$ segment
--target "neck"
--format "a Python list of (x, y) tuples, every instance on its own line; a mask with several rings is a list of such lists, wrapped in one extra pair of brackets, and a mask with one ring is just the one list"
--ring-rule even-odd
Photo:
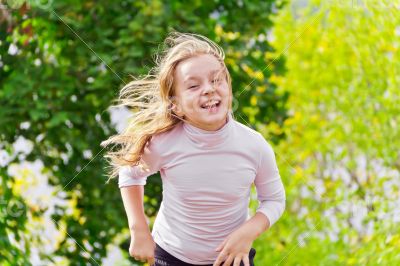
[(224, 120), (218, 123), (219, 124), (205, 125), (200, 125), (192, 121), (189, 120), (186, 122), (193, 126), (206, 131), (216, 131), (220, 129), (227, 123), (228, 119), (228, 114), (227, 114)]
[(223, 143), (228, 139), (229, 133), (232, 127), (233, 121), (233, 117), (229, 111), (224, 124), (217, 126), (212, 129), (214, 130), (204, 129), (185, 121), (183, 124), (183, 129), (184, 127), (186, 133), (191, 140), (197, 145), (202, 148), (210, 148)]

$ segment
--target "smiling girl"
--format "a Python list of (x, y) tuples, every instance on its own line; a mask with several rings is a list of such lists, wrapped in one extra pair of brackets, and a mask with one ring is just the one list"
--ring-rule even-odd
[[(224, 61), (224, 52), (218, 45), (201, 35), (172, 32), (165, 40), (166, 49), (157, 59), (157, 66), (145, 78), (132, 81), (122, 89), (119, 98), (121, 106), (127, 106), (135, 111), (135, 116), (123, 132), (108, 139), (103, 145), (112, 144), (120, 148), (108, 153), (113, 168), (112, 177), (119, 175), (119, 186), (131, 233), (130, 254), (135, 259), (157, 265), (189, 266), (194, 265), (254, 265), (255, 250), (252, 246), (254, 240), (273, 225), (284, 213), (286, 197), (272, 147), (258, 132), (236, 121), (233, 116), (231, 79)], [(163, 186), (163, 198), (151, 233), (143, 209), (144, 186), (148, 177), (159, 171)], [(254, 217), (249, 215), (249, 205), (251, 186), (254, 182), (259, 203)]]

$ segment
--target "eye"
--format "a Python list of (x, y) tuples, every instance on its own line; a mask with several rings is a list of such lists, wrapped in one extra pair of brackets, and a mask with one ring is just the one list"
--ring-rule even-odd
[(214, 78), (212, 81), (212, 83), (217, 83), (221, 82), (221, 78), (219, 76), (218, 78)]
[(199, 86), (197, 85), (192, 85), (194, 86), (190, 86), (189, 89), (193, 89)]

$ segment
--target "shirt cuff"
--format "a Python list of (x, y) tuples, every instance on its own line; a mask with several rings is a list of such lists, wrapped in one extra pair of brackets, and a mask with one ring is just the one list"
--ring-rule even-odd
[(285, 202), (274, 202), (268, 201), (270, 202), (265, 202), (258, 207), (256, 211), (261, 213), (265, 215), (268, 219), (270, 223), (270, 227), (276, 223), (282, 215), (284, 211), (285, 207)]

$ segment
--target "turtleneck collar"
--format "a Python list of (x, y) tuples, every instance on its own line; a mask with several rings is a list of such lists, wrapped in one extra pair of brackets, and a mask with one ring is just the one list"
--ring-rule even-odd
[(201, 129), (186, 122), (183, 122), (183, 127), (186, 134), (191, 140), (202, 148), (210, 148), (222, 143), (228, 138), (229, 132), (232, 129), (233, 119), (232, 113), (229, 111), (227, 115), (227, 119), (225, 124), (218, 130), (212, 131)]

